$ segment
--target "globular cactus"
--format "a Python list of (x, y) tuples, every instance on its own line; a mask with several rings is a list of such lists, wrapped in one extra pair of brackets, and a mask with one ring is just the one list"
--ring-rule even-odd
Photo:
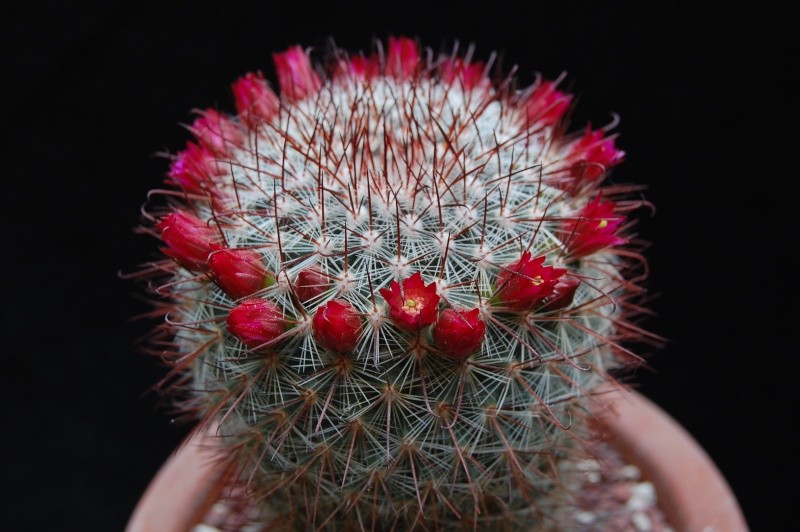
[(646, 263), (631, 234), (632, 211), (645, 204), (633, 186), (608, 184), (607, 173), (625, 156), (605, 129), (566, 132), (572, 96), (543, 78), (521, 91), (512, 78), (490, 79), (490, 66), (459, 54), (424, 54), (413, 39), (393, 38), (370, 55), (349, 55), (333, 46), (322, 65), (297, 46), (275, 56), (279, 93), (274, 93), (261, 73), (249, 73), (232, 84), (235, 114), (204, 110), (189, 128), (195, 139), (172, 158), (162, 204), (147, 207), (144, 230), (161, 239), (166, 258), (144, 268), (165, 318), (150, 349), (172, 366), (163, 384), (178, 411), (204, 425), (215, 423), (253, 520), (269, 529), (512, 529), (544, 527), (568, 497), (559, 493), (559, 462), (584, 454), (591, 434), (587, 403), (612, 372), (638, 359), (624, 345), (648, 338), (637, 324)]

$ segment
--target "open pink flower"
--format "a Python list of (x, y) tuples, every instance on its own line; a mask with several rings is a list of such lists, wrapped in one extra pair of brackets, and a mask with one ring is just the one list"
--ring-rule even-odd
[(182, 266), (191, 271), (208, 271), (208, 256), (213, 252), (223, 248), (219, 243), (219, 234), (200, 219), (184, 211), (176, 211), (162, 218), (156, 226), (161, 232), (161, 239), (167, 245), (162, 250), (166, 255), (174, 259)]
[(259, 120), (269, 120), (277, 113), (279, 106), (279, 101), (277, 96), (268, 85), (262, 73), (258, 72), (244, 75), (231, 85), (237, 112), (252, 126), (256, 125)]
[(458, 358), (466, 358), (478, 349), (481, 345), (485, 336), (486, 326), (483, 320), (479, 318), (480, 309), (476, 308), (468, 311), (459, 311), (449, 308), (442, 312), (432, 331), (434, 343), (441, 353)]
[(286, 332), (287, 328), (287, 323), (283, 316), (280, 308), (273, 302), (258, 298), (251, 298), (243, 301), (236, 307), (231, 310), (227, 320), (227, 330), (237, 337), (250, 349), (268, 349), (268, 344)]
[(534, 86), (525, 100), (524, 105), (528, 122), (530, 125), (552, 126), (556, 124), (563, 116), (569, 108), (572, 100), (573, 96), (556, 89), (556, 82), (545, 80), (539, 80)]
[(274, 275), (266, 269), (261, 255), (256, 251), (249, 249), (224, 249), (212, 253), (208, 260), (211, 276), (217, 285), (231, 297), (237, 299), (249, 296), (269, 285), (274, 283)]
[(526, 251), (520, 259), (506, 268), (502, 269), (498, 275), (497, 284), (499, 299), (508, 307), (514, 310), (525, 310), (534, 308), (543, 299), (552, 294), (560, 278), (567, 270), (543, 265), (546, 256), (531, 259), (531, 253)]
[(573, 258), (577, 258), (585, 256), (610, 246), (624, 244), (628, 241), (615, 234), (618, 228), (624, 222), (624, 217), (615, 215), (616, 203), (612, 201), (602, 201), (601, 193), (580, 211), (578, 219), (567, 221), (563, 230), (569, 255)]
[(576, 292), (581, 280), (573, 276), (564, 275), (558, 281), (554, 288), (554, 292), (542, 300), (539, 310), (550, 312), (563, 309), (572, 304)]
[(319, 90), (322, 84), (309, 59), (302, 47), (298, 45), (291, 47), (283, 53), (273, 54), (273, 59), (277, 70), (279, 87), (282, 94), (294, 99), (301, 99), (310, 93)]
[(215, 156), (205, 147), (189, 141), (186, 149), (178, 153), (171, 165), (168, 175), (172, 183), (176, 184), (182, 188), (186, 193), (206, 196), (214, 192), (214, 178), (222, 174), (214, 160)]
[(391, 282), (389, 289), (384, 288), (379, 291), (389, 305), (389, 315), (395, 325), (409, 332), (416, 332), (436, 321), (438, 314), (438, 306), (440, 298), (437, 293), (436, 284), (432, 283), (426, 287), (418, 271), (404, 281), (402, 286), (395, 281)]
[(293, 286), (295, 294), (300, 301), (305, 304), (325, 293), (328, 289), (330, 285), (330, 279), (317, 269), (313, 268), (307, 268), (298, 273)]
[(614, 137), (605, 137), (605, 132), (601, 130), (593, 131), (588, 127), (586, 133), (577, 141), (571, 145), (572, 154), (567, 158), (578, 161), (572, 165), (572, 172), (575, 179), (575, 188), (579, 188), (587, 183), (599, 180), (614, 166), (620, 163), (624, 157), (624, 152), (615, 147)]
[(329, 350), (340, 353), (351, 351), (357, 346), (361, 324), (361, 319), (351, 304), (345, 300), (332, 300), (320, 306), (313, 317), (312, 324), (313, 335), (318, 344)]

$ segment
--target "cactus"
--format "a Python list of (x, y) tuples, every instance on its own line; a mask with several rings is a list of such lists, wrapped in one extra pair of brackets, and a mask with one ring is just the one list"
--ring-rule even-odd
[(231, 85), (236, 113), (202, 110), (189, 128), (195, 139), (172, 157), (165, 188), (152, 194), (141, 229), (161, 240), (165, 257), (142, 268), (163, 318), (149, 348), (170, 366), (161, 386), (177, 412), (204, 427), (214, 423), (252, 523), (292, 529), (516, 529), (547, 525), (569, 500), (560, 480), (561, 464), (585, 456), (593, 440), (588, 405), (603, 383), (616, 382), (612, 375), (641, 360), (625, 346), (650, 338), (639, 326), (646, 261), (632, 233), (633, 211), (647, 205), (632, 185), (610, 185), (607, 173), (625, 157), (607, 128), (566, 131), (573, 98), (553, 81), (538, 78), (530, 88), (518, 89), (513, 77), (490, 78), (491, 63), (473, 62), (467, 54), (424, 54), (414, 39), (392, 38), (370, 55), (349, 54), (332, 46), (323, 65), (298, 45), (274, 56), (279, 89), (276, 94), (261, 73), (248, 73)]

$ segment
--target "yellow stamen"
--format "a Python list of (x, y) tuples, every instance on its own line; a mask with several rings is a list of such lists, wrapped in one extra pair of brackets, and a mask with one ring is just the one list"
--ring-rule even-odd
[(532, 279), (531, 282), (533, 284), (538, 286), (544, 282), (542, 277), (539, 275), (538, 275)]
[(608, 221), (606, 220), (601, 220), (598, 225), (598, 228), (601, 229), (605, 228), (608, 224)]

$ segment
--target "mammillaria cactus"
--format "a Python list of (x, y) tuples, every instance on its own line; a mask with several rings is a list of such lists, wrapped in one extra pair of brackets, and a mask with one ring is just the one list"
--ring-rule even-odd
[(148, 206), (144, 230), (161, 239), (165, 258), (144, 268), (165, 317), (151, 348), (172, 367), (162, 384), (178, 411), (206, 426), (214, 423), (253, 522), (294, 529), (476, 529), (544, 526), (568, 497), (558, 489), (560, 463), (585, 454), (591, 434), (587, 402), (612, 373), (639, 359), (624, 346), (648, 337), (637, 324), (645, 260), (632, 242), (630, 212), (644, 204), (633, 186), (608, 184), (607, 172), (624, 158), (611, 135), (601, 129), (566, 132), (573, 97), (543, 78), (521, 91), (511, 78), (491, 79), (490, 66), (455, 53), (435, 56), (408, 38), (391, 38), (371, 55), (351, 55), (332, 47), (323, 66), (298, 46), (276, 55), (278, 94), (260, 73), (249, 73), (232, 84), (235, 114), (204, 110), (189, 128), (195, 139), (173, 157), (162, 204)]

